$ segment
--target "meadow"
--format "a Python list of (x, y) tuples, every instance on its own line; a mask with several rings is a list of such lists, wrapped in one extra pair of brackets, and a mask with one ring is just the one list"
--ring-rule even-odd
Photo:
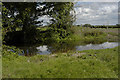
[[(93, 50), (75, 51), (71, 51), (54, 53), (47, 55), (42, 55), (28, 56), (30, 57), (24, 56), (19, 56), (17, 50), (16, 52), (8, 51), (7, 48), (3, 48), (2, 67), (2, 77), (5, 78), (118, 78), (118, 47), (114, 47), (116, 48), (108, 49)], [(73, 33), (74, 34), (70, 35), (69, 40), (70, 41), (74, 42), (81, 41), (81, 43), (89, 43), (98, 44), (107, 41), (118, 41), (118, 29), (112, 28), (108, 29), (98, 28), (97, 29), (93, 28), (75, 27), (72, 27)], [(47, 28), (42, 28), (43, 31), (47, 30)], [(8, 47), (8, 46), (3, 45), (3, 46)], [(15, 46), (14, 49), (16, 50)]]
[(3, 56), (2, 61), (3, 62), (2, 67), (2, 77), (5, 78), (118, 78), (118, 47), (111, 49), (93, 50), (87, 50), (75, 52), (62, 53), (46, 55), (36, 55), (31, 57), (19, 56), (13, 53), (10, 54), (6, 56)]

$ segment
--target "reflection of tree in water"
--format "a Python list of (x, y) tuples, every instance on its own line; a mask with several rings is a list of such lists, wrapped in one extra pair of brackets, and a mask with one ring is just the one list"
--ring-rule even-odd
[(61, 42), (57, 43), (52, 43), (48, 45), (48, 51), (49, 49), (52, 53), (61, 52), (66, 52), (70, 50), (76, 50), (75, 45), (76, 47), (76, 44), (72, 42)]
[(36, 46), (26, 46), (19, 48), (23, 50), (23, 53), (22, 54), (26, 56), (31, 56), (36, 55), (38, 50), (37, 51)]
[(37, 54), (46, 54), (55, 53), (62, 52), (75, 51), (76, 50), (76, 46), (79, 45), (79, 42), (69, 41), (65, 41), (67, 42), (61, 42), (57, 43), (53, 42), (45, 44), (46, 43), (41, 43), (37, 44), (39, 43), (32, 45), (26, 45), (19, 47), (19, 48), (23, 50), (23, 55), (28, 56), (33, 56)]

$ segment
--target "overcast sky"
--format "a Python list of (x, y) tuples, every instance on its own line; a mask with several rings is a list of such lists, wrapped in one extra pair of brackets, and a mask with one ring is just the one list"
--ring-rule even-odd
[[(74, 4), (74, 9), (76, 13), (75, 12), (76, 16), (76, 21), (73, 23), (76, 25), (86, 24), (99, 25), (113, 25), (118, 24), (118, 2), (76, 2), (75, 6)], [(44, 24), (46, 24), (46, 22), (49, 22), (49, 18), (46, 16), (41, 17), (39, 20), (44, 19)]]
[(103, 25), (117, 24), (118, 22), (118, 3), (116, 2), (77, 2), (75, 5), (75, 9), (74, 7), (76, 14), (76, 18), (77, 18), (75, 22), (76, 25), (83, 24), (94, 24), (101, 25), (105, 24)]

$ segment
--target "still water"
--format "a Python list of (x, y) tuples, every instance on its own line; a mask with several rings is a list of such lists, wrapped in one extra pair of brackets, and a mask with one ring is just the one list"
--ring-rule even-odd
[(118, 42), (105, 42), (101, 44), (87, 44), (81, 45), (73, 44), (75, 45), (71, 44), (63, 44), (65, 43), (60, 44), (46, 45), (36, 45), (32, 46), (34, 45), (30, 46), (22, 46), (20, 47), (19, 45), (18, 49), (19, 47), (22, 51), (22, 55), (21, 53), (20, 55), (32, 56), (37, 54), (40, 55), (45, 55), (57, 52), (67, 52), (68, 50), (77, 51), (87, 50), (94, 49), (104, 49), (117, 47), (119, 44)]

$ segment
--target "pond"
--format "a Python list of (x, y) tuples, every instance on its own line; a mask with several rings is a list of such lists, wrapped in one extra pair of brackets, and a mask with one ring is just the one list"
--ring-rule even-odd
[(77, 51), (87, 50), (94, 49), (104, 49), (117, 47), (119, 44), (119, 42), (103, 42), (105, 43), (97, 44), (81, 44), (83, 45), (79, 44), (71, 44), (73, 43), (69, 44), (63, 43), (59, 44), (45, 45), (38, 45), (26, 46), (28, 45), (24, 46), (26, 45), (22, 46), (16, 46), (24, 51), (21, 52), (23, 53), (18, 55), (32, 56), (37, 54), (40, 55), (45, 55), (54, 53), (58, 52), (56, 53), (61, 52), (67, 52), (68, 50)]
[(119, 44), (118, 42), (105, 42), (101, 44), (89, 44), (82, 46), (76, 46), (76, 50), (79, 51), (93, 49), (104, 49), (117, 47)]

